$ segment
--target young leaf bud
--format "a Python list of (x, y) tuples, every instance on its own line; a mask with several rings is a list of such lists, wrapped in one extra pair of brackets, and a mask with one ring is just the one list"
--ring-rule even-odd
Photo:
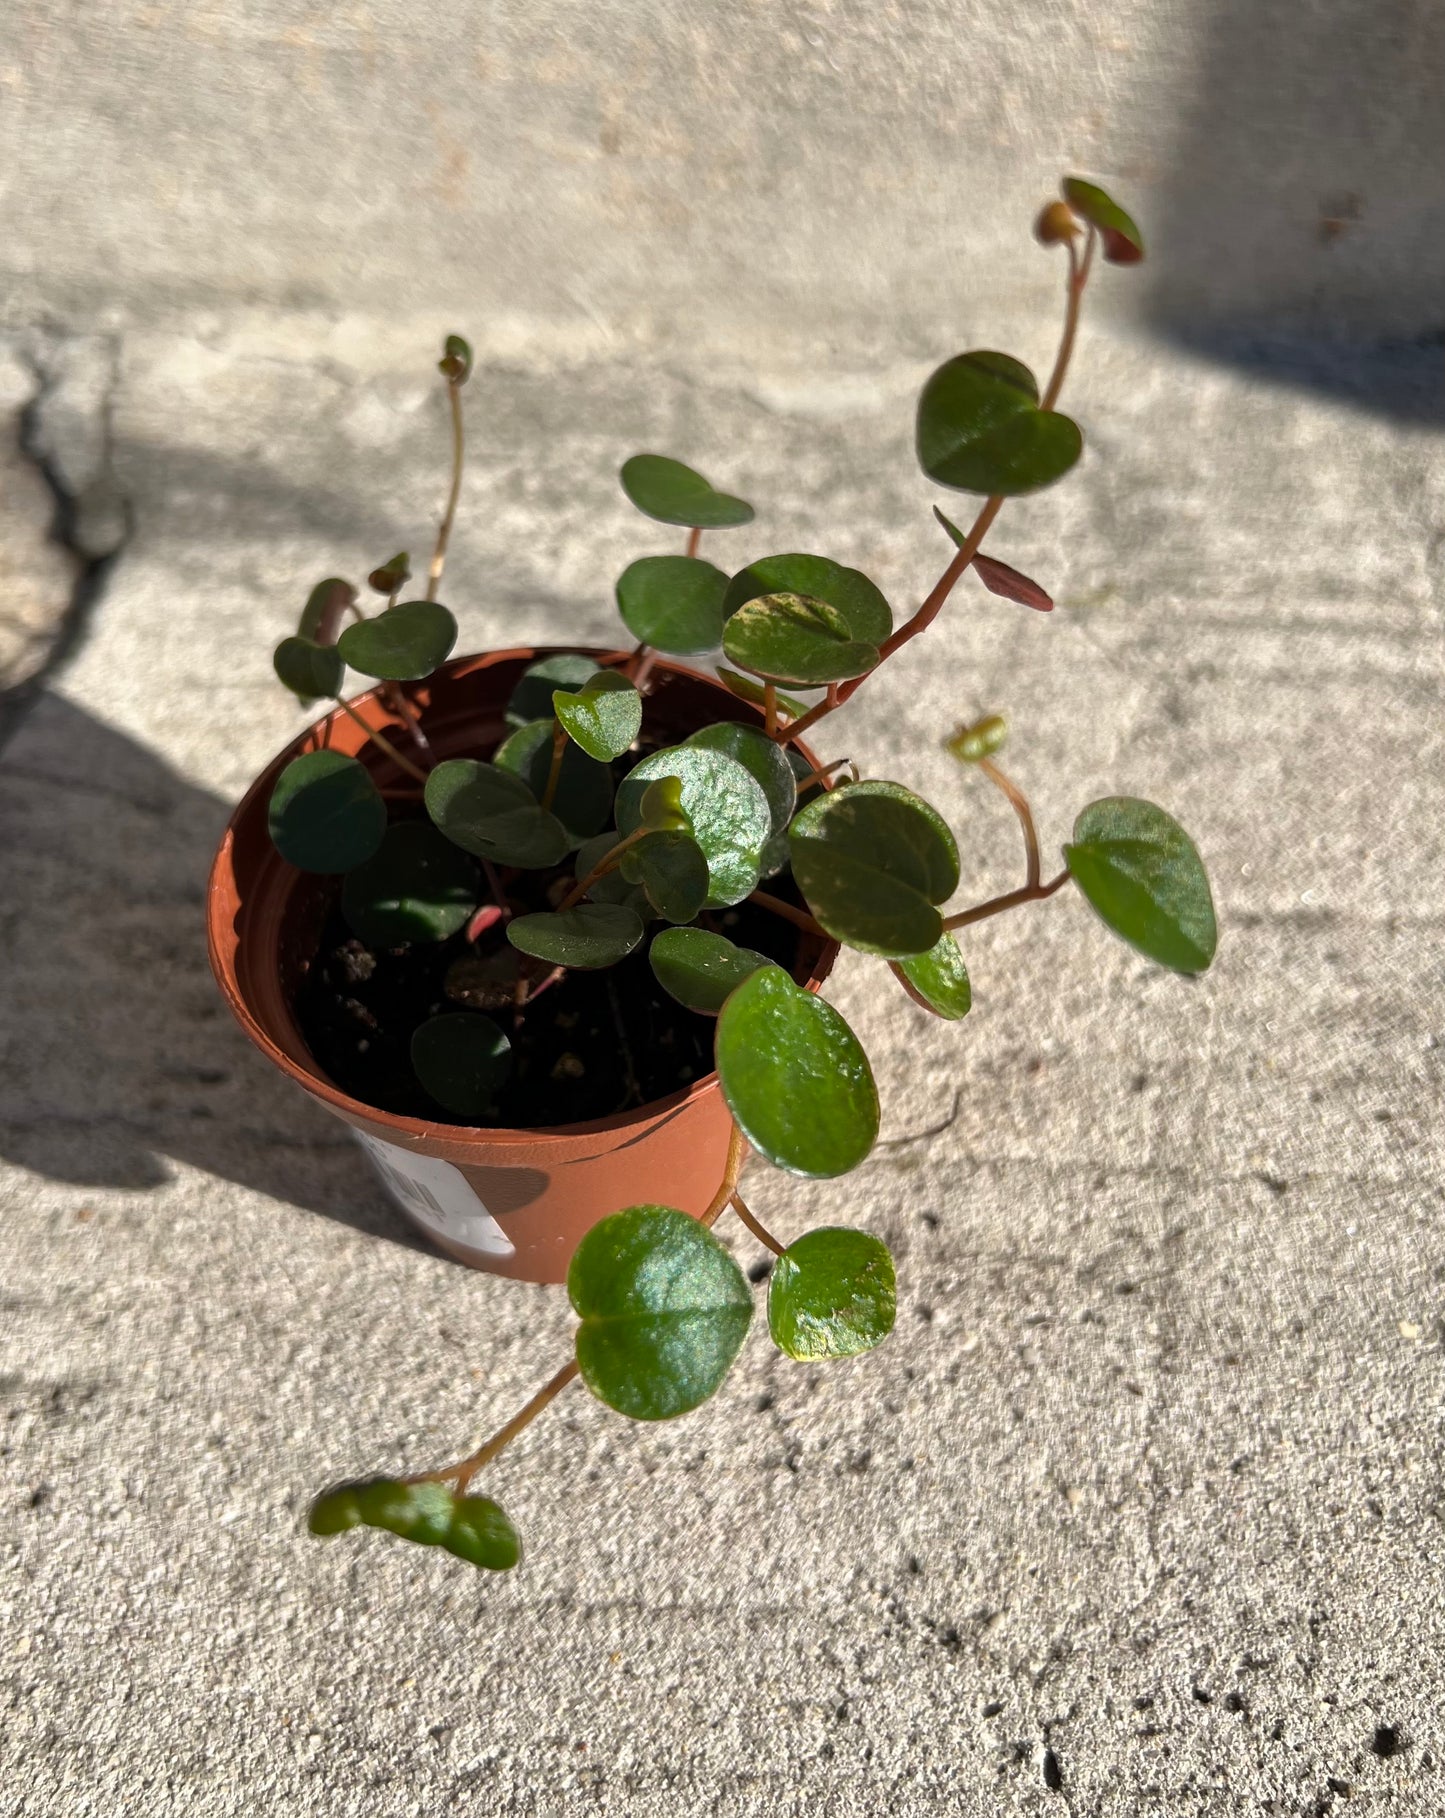
[(945, 742), (947, 751), (962, 762), (976, 763), (1000, 750), (1006, 741), (1008, 729), (1003, 715), (993, 714), (984, 717), (972, 724), (963, 725)]
[(1073, 211), (1065, 201), (1056, 200), (1045, 205), (1037, 217), (1034, 228), (1035, 236), (1042, 245), (1049, 246), (1065, 243), (1077, 237), (1081, 230), (1081, 226)]
[(472, 370), (473, 356), (471, 347), (465, 339), (457, 335), (448, 335), (445, 340), (443, 357), (438, 363), (438, 369), (450, 383), (459, 385), (466, 382)]
[(371, 572), (368, 576), (368, 585), (379, 594), (388, 595), (398, 592), (410, 577), (409, 554), (404, 551), (395, 555), (386, 563)]

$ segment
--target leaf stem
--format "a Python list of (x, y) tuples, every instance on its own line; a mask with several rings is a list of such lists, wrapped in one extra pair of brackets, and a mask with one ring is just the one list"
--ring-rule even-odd
[(690, 529), (685, 553), (687, 557), (693, 558), (697, 557), (702, 532), (702, 528), (694, 526)]
[(338, 698), (335, 704), (366, 733), (371, 740), (405, 772), (425, 786), (427, 773), (415, 765), (397, 749), (386, 736), (362, 718), (350, 704)]
[(1020, 821), (1025, 844), (1027, 886), (1034, 889), (1038, 886), (1041, 875), (1041, 859), (1039, 841), (1031, 807), (1025, 795), (990, 758), (982, 758), (977, 761), (977, 768), (1005, 795)]
[(1042, 900), (1052, 895), (1070, 881), (1071, 873), (1066, 869), (1046, 884), (1027, 885), (1019, 889), (988, 900), (970, 909), (944, 918), (943, 929), (951, 931), (972, 924), (1026, 903)]
[(640, 826), (610, 849), (586, 877), (575, 883), (572, 889), (559, 905), (555, 913), (559, 914), (574, 906), (601, 877), (617, 867), (622, 852), (644, 837), (651, 830), (644, 825)]
[(747, 1144), (737, 1124), (733, 1121), (725, 1163), (723, 1177), (708, 1207), (699, 1218), (699, 1223), (710, 1228), (732, 1199), (748, 1155)]
[(431, 760), (431, 745), (421, 726), (419, 718), (406, 696), (403, 686), (397, 682), (389, 682), (384, 685), (384, 694), (389, 704), (406, 725), (416, 748)]
[(518, 1413), (472, 1454), (450, 1466), (405, 1480), (411, 1482), (450, 1481), (458, 1494), (463, 1493), (476, 1473), (498, 1456), (505, 1448), (578, 1375), (578, 1365), (574, 1359), (557, 1372), (525, 1405)]
[(560, 722), (554, 720), (552, 751), (549, 772), (540, 805), (544, 812), (550, 812), (555, 800), (560, 780), (561, 769), (568, 739), (568, 735)]
[(750, 1210), (742, 1199), (740, 1193), (734, 1192), (730, 1202), (733, 1209), (746, 1228), (767, 1248), (777, 1256), (782, 1256), (785, 1248), (771, 1235)]
[(448, 544), (457, 511), (462, 481), (464, 457), (464, 436), (460, 384), (448, 378), (447, 386), (452, 432), (452, 474), (448, 499), (440, 525), (431, 562), (425, 599), (434, 602), (445, 565)]
[(747, 900), (786, 919), (806, 931), (826, 939), (830, 938), (824, 928), (808, 913), (781, 899), (756, 889)]

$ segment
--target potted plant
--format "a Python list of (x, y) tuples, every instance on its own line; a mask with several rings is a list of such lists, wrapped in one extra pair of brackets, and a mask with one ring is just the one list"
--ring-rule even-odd
[[(1002, 897), (950, 911), (960, 863), (945, 816), (903, 784), (818, 759), (804, 740), (935, 618), (968, 568), (995, 594), (1047, 612), (1045, 590), (980, 547), (1007, 498), (1054, 483), (1080, 458), (1081, 431), (1057, 408), (1095, 255), (1126, 265), (1144, 254), (1136, 225), (1098, 186), (1069, 178), (1034, 230), (1068, 260), (1063, 338), (1045, 386), (1012, 356), (983, 350), (951, 357), (928, 378), (917, 406), (917, 457), (933, 482), (985, 500), (967, 531), (935, 511), (955, 550), (927, 599), (902, 623), (871, 579), (820, 554), (763, 554), (730, 573), (698, 553), (702, 533), (748, 524), (753, 510), (672, 458), (640, 453), (622, 464), (621, 485), (642, 513), (687, 532), (685, 553), (641, 556), (616, 583), (628, 646), (614, 650), (541, 649), (452, 658), (458, 624), (438, 598), (459, 494), (470, 348), (450, 336), (440, 363), (454, 427), (451, 489), (423, 586), (399, 554), (368, 576), (378, 611), (341, 579), (321, 581), (274, 658), (278, 675), (301, 699), (335, 705), (267, 769), (236, 811), (212, 873), (208, 930), (217, 979), (245, 1029), (274, 1062), (354, 1127), (400, 1203), (443, 1246), (477, 1267), (566, 1285), (579, 1320), (574, 1356), (487, 1442), (460, 1462), (412, 1477), (341, 1484), (311, 1506), (317, 1535), (369, 1524), (501, 1570), (521, 1556), (519, 1539), (497, 1504), (469, 1489), (478, 1472), (575, 1377), (621, 1414), (650, 1421), (685, 1414), (719, 1389), (753, 1318), (753, 1289), (710, 1226), (730, 1209), (776, 1257), (766, 1292), (769, 1335), (789, 1357), (808, 1363), (854, 1356), (880, 1343), (895, 1319), (894, 1263), (877, 1236), (839, 1225), (783, 1245), (762, 1227), (739, 1192), (748, 1154), (809, 1179), (841, 1177), (869, 1154), (880, 1112), (866, 1052), (819, 990), (840, 943), (877, 958), (916, 1006), (947, 1020), (967, 1015), (971, 991), (958, 931), (1075, 886), (1108, 927), (1159, 964), (1189, 976), (1209, 967), (1217, 938), (1209, 885), (1194, 845), (1162, 808), (1117, 796), (1085, 805), (1050, 877), (1028, 799), (996, 762), (1006, 728), (997, 714), (953, 730), (947, 748), (1007, 797), (1023, 830), (1025, 881)], [(343, 699), (347, 668), (375, 681), (369, 694)], [(722, 651), (715, 677), (676, 662)]]

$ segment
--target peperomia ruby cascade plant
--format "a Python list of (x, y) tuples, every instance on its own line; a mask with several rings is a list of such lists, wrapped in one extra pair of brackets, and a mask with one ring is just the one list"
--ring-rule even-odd
[[(728, 1207), (776, 1257), (766, 1294), (769, 1336), (788, 1357), (809, 1363), (853, 1356), (878, 1344), (894, 1325), (896, 1276), (886, 1245), (865, 1230), (823, 1227), (784, 1245), (763, 1228), (738, 1191), (749, 1149), (784, 1171), (812, 1179), (840, 1177), (864, 1161), (879, 1134), (879, 1102), (867, 1056), (841, 1014), (776, 961), (721, 932), (741, 905), (880, 959), (917, 1006), (954, 1021), (971, 1008), (960, 929), (1076, 885), (1107, 927), (1161, 965), (1190, 976), (1210, 966), (1217, 935), (1208, 881), (1192, 842), (1167, 812), (1142, 800), (1108, 797), (1081, 810), (1058, 872), (1046, 878), (1030, 803), (995, 760), (1006, 730), (997, 714), (957, 728), (947, 747), (1007, 796), (1022, 829), (1027, 870), (1017, 890), (958, 911), (944, 909), (960, 881), (958, 851), (944, 815), (900, 782), (860, 777), (849, 763), (813, 764), (798, 743), (932, 622), (967, 568), (993, 593), (1046, 612), (1053, 602), (1038, 584), (980, 549), (1005, 500), (1057, 482), (1081, 456), (1080, 428), (1056, 409), (1095, 255), (1125, 265), (1144, 255), (1132, 220), (1098, 186), (1071, 178), (1038, 218), (1036, 236), (1068, 259), (1062, 344), (1045, 387), (1013, 356), (982, 350), (951, 357), (925, 382), (917, 412), (917, 457), (930, 480), (986, 500), (966, 532), (935, 513), (957, 548), (931, 593), (901, 625), (871, 579), (820, 554), (767, 554), (729, 573), (696, 553), (702, 532), (746, 525), (754, 511), (673, 459), (641, 453), (622, 464), (622, 488), (647, 517), (688, 530), (686, 553), (642, 556), (617, 581), (619, 612), (637, 648), (611, 665), (569, 653), (528, 668), (509, 704), (510, 733), (494, 751), (436, 761), (408, 690), (450, 656), (458, 626), (437, 595), (463, 471), (461, 396), (473, 364), (466, 342), (449, 337), (442, 362), (454, 436), (452, 483), (423, 597), (402, 601), (408, 559), (396, 556), (368, 578), (386, 606), (367, 617), (345, 581), (322, 581), (274, 658), (280, 678), (302, 699), (340, 698), (345, 667), (380, 681), (401, 744), (365, 728), (416, 788), (381, 792), (362, 761), (323, 748), (293, 760), (269, 803), (276, 849), (303, 871), (341, 875), (340, 911), (365, 951), (460, 940), (466, 951), (447, 976), (455, 1009), (416, 1014), (409, 1059), (431, 1115), (479, 1126), (503, 1122), (509, 1076), (536, 998), (645, 949), (652, 980), (689, 1012), (715, 1020), (713, 1057), (733, 1126), (723, 1177), (701, 1218), (655, 1203), (608, 1210), (575, 1250), (567, 1286), (578, 1319), (574, 1356), (496, 1436), (460, 1462), (414, 1477), (343, 1484), (314, 1502), (309, 1527), (321, 1536), (368, 1524), (498, 1570), (517, 1563), (521, 1544), (505, 1513), (471, 1481), (575, 1377), (622, 1415), (653, 1421), (688, 1413), (720, 1388), (754, 1314), (750, 1282), (709, 1228)], [(762, 726), (720, 721), (662, 749), (648, 731), (648, 686), (657, 654), (698, 657), (721, 649), (720, 680), (761, 713)]]

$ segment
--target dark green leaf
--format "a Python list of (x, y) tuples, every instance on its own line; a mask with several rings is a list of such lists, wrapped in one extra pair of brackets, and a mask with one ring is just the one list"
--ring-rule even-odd
[(388, 824), (386, 806), (366, 768), (356, 759), (331, 750), (319, 750), (294, 759), (280, 775), (270, 799), (268, 814), (270, 836), (281, 857), (302, 870), (324, 874), (343, 873), (368, 860), (380, 846)]
[(852, 638), (845, 615), (824, 602), (788, 592), (757, 597), (738, 609), (724, 627), (723, 649), (731, 662), (762, 677), (794, 685), (813, 686), (850, 679), (868, 673), (881, 659), (877, 646)]
[(752, 1295), (740, 1269), (713, 1234), (684, 1212), (656, 1205), (638, 1205), (604, 1219), (585, 1234), (568, 1269), (569, 1300), (581, 1321), (576, 1337), (577, 1360), (584, 1382), (598, 1399), (622, 1414), (641, 1421), (673, 1418), (698, 1406), (718, 1389), (740, 1348), (753, 1313)]
[(399, 604), (342, 631), (337, 645), (346, 663), (364, 675), (391, 680), (420, 679), (430, 674), (451, 652), (457, 637), (457, 623), (447, 608), (435, 602), (417, 600)]
[(645, 932), (639, 914), (626, 906), (586, 901), (561, 912), (532, 914), (514, 918), (507, 926), (508, 940), (521, 951), (550, 963), (576, 969), (601, 969), (617, 963), (639, 944)]
[[(551, 811), (575, 840), (590, 836), (607, 822), (611, 814), (614, 790), (610, 768), (587, 755), (579, 746), (569, 742), (563, 754), (561, 771)], [(554, 722), (550, 718), (531, 722), (512, 733), (494, 753), (493, 764), (523, 779), (539, 802), (546, 789), (552, 757)]]
[(777, 1346), (793, 1360), (812, 1362), (852, 1356), (877, 1346), (892, 1330), (897, 1309), (894, 1262), (886, 1245), (872, 1234), (849, 1228), (827, 1227), (813, 1230), (789, 1246), (775, 1264), (769, 1287), (768, 1310), (770, 1333)]
[(1083, 179), (1069, 178), (1063, 182), (1063, 195), (1076, 212), (1100, 230), (1104, 258), (1110, 263), (1136, 264), (1144, 258), (1144, 246), (1141, 234), (1130, 216), (1100, 187)]
[(725, 937), (699, 928), (673, 927), (658, 932), (648, 953), (654, 974), (669, 994), (691, 1011), (716, 1016), (731, 993), (753, 970), (774, 963), (755, 951), (739, 947)]
[(617, 826), (623, 834), (631, 833), (641, 822), (642, 799), (648, 785), (661, 777), (676, 776), (681, 784), (681, 802), (690, 830), (706, 857), (711, 881), (707, 907), (731, 906), (751, 893), (758, 883), (761, 852), (770, 832), (771, 820), (767, 800), (755, 778), (737, 761), (722, 753), (686, 745), (655, 752), (634, 767), (619, 787), (616, 800)]
[(527, 784), (509, 771), (473, 759), (452, 759), (435, 766), (425, 786), (425, 803), (431, 819), (452, 842), (469, 852), (494, 862), (529, 869), (543, 869), (560, 861), (572, 845), (566, 829), (555, 816), (542, 810)]
[(742, 500), (716, 491), (700, 474), (676, 460), (655, 454), (638, 454), (624, 462), (619, 475), (627, 497), (640, 511), (658, 521), (691, 528), (721, 528), (745, 524), (754, 518), (753, 507)]
[(332, 577), (319, 582), (311, 591), (301, 616), (297, 632), (301, 638), (327, 646), (335, 644), (344, 616), (358, 597), (355, 587), (343, 579)]
[(769, 966), (755, 971), (733, 990), (719, 1017), (714, 1053), (723, 1093), (738, 1125), (749, 1142), (774, 1165), (811, 1178), (830, 1178), (847, 1172), (867, 1156), (877, 1136), (879, 1119), (877, 1092), (865, 1053), (847, 1023), (830, 1004), (794, 984), (780, 968)]
[(414, 821), (390, 825), (376, 854), (347, 873), (342, 892), (342, 913), (357, 936), (369, 945), (386, 948), (444, 940), (467, 922), (480, 897), (477, 865), (428, 822)]
[[(758, 706), (765, 705), (765, 692), (763, 684), (752, 676), (744, 675), (718, 664), (717, 671), (719, 680), (738, 698)], [(807, 704), (778, 690), (776, 697), (778, 709), (793, 719), (800, 717), (807, 709)]]
[(744, 766), (759, 784), (768, 802), (772, 832), (776, 834), (787, 827), (796, 806), (797, 791), (794, 770), (785, 749), (757, 728), (723, 720), (702, 728), (684, 741), (688, 746), (722, 752)]
[(881, 644), (892, 630), (893, 618), (887, 599), (863, 572), (841, 565), (825, 557), (802, 554), (782, 554), (755, 561), (736, 574), (727, 588), (723, 609), (728, 617), (752, 599), (775, 594), (792, 594), (822, 601), (836, 610), (851, 638), (868, 644)]
[(991, 713), (975, 722), (961, 726), (945, 743), (950, 753), (964, 763), (977, 763), (992, 755), (1006, 743), (1008, 730), (1006, 719), (1001, 715)]
[(560, 690), (553, 694), (554, 714), (570, 738), (590, 757), (604, 765), (628, 750), (640, 733), (642, 718), (642, 701), (639, 693), (626, 678), (611, 670), (601, 670), (575, 692)]
[(345, 665), (336, 649), (296, 635), (282, 640), (274, 652), (273, 664), (280, 681), (305, 704), (319, 698), (336, 698), (341, 692)]
[(711, 884), (706, 858), (694, 839), (683, 831), (654, 831), (626, 851), (621, 867), (625, 880), (643, 885), (652, 908), (662, 919), (677, 924), (691, 922), (703, 907)]
[(960, 1020), (971, 1008), (971, 986), (961, 951), (953, 933), (945, 931), (935, 946), (927, 952), (894, 963), (927, 1009), (946, 1020)]
[(598, 671), (599, 665), (589, 657), (572, 652), (542, 658), (528, 667), (519, 680), (508, 703), (506, 714), (507, 724), (517, 728), (542, 720), (550, 721), (554, 715), (553, 696), (557, 689), (577, 690)]
[(497, 1572), (515, 1567), (521, 1556), (521, 1543), (509, 1519), (496, 1503), (481, 1496), (457, 1496), (447, 1485), (435, 1482), (417, 1483), (378, 1479), (342, 1485), (315, 1500), (309, 1514), (308, 1527), (315, 1536), (330, 1536), (364, 1525), (387, 1531), (418, 1544), (440, 1547), (473, 1564)]
[(413, 1033), (410, 1046), (411, 1063), (418, 1079), (430, 1096), (448, 1110), (460, 1116), (476, 1116), (488, 1112), (512, 1065), (509, 1039), (489, 1016), (468, 1011), (442, 1013), (420, 1024)]
[(1075, 822), (1073, 843), (1063, 849), (1068, 868), (1091, 905), (1112, 930), (1156, 962), (1184, 974), (1199, 974), (1211, 964), (1217, 945), (1216, 919), (1207, 874), (1191, 839), (1173, 818), (1153, 804), (1133, 798), (1113, 797), (1091, 803)]
[(937, 908), (958, 887), (959, 865), (956, 845), (946, 824), (932, 807), (898, 783), (868, 781), (840, 786), (817, 798), (796, 816), (789, 834), (794, 876), (811, 910), (830, 935), (846, 944), (889, 958), (905, 958), (932, 950), (943, 931)]
[(473, 365), (473, 351), (469, 343), (460, 335), (450, 334), (445, 339), (443, 356), (438, 363), (438, 368), (451, 384), (464, 384), (470, 376)]
[(616, 594), (621, 617), (631, 633), (642, 642), (670, 654), (692, 654), (716, 649), (721, 642), (724, 615), (723, 599), (728, 587), (728, 575), (710, 563), (694, 557), (670, 555), (645, 557), (633, 562), (617, 581)]
[(1059, 413), (1038, 408), (1036, 384), (1028, 370), (1008, 356), (989, 352), (976, 352), (955, 357), (936, 370), (923, 387), (917, 415), (917, 453), (927, 476), (952, 489), (1012, 497), (1051, 484), (1076, 463), (1082, 449), (1082, 437), (1075, 422)]

